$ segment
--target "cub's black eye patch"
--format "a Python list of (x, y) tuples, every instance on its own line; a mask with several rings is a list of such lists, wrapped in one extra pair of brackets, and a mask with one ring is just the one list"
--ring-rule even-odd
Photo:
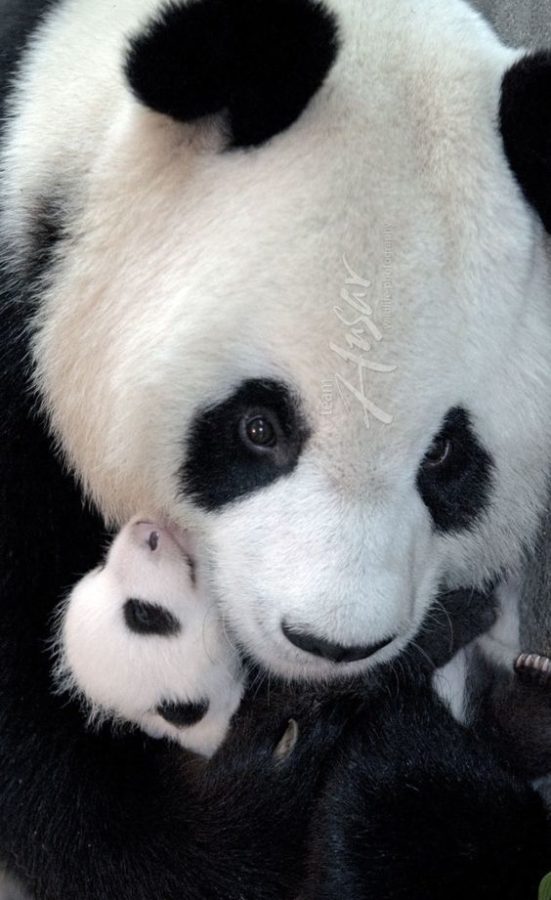
[(189, 727), (201, 721), (208, 711), (209, 707), (209, 700), (201, 700), (197, 702), (170, 702), (166, 701), (160, 704), (157, 708), (157, 713), (166, 721), (178, 728), (182, 728)]
[(181, 625), (177, 618), (161, 606), (136, 599), (128, 599), (124, 606), (124, 620), (130, 631), (142, 635), (152, 635), (170, 637), (178, 635), (181, 631)]
[[(309, 433), (298, 407), (297, 400), (284, 384), (269, 380), (250, 380), (243, 383), (228, 399), (199, 413), (192, 424), (188, 441), (186, 458), (180, 474), (183, 490), (205, 509), (214, 510), (266, 486), (293, 471)], [(258, 441), (253, 438), (268, 434), (269, 428), (270, 441)]]
[(420, 466), (417, 477), (417, 486), (423, 500), (430, 512), (437, 528), (443, 531), (454, 531), (469, 527), (483, 511), (488, 501), (492, 482), (493, 461), (488, 453), (479, 443), (466, 411), (459, 407), (449, 411), (439, 433), (434, 437)]

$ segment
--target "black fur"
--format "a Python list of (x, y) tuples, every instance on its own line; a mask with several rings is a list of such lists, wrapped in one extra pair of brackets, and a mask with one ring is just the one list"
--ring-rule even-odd
[(126, 73), (136, 97), (153, 109), (185, 122), (222, 112), (226, 113), (231, 147), (246, 147), (259, 145), (290, 126), (299, 116), (322, 84), (336, 56), (338, 43), (335, 19), (318, 0), (195, 0), (185, 6), (174, 2), (164, 9), (142, 34), (133, 39), (127, 58)]
[(529, 672), (523, 669), (507, 672), (489, 663), (478, 651), (474, 656), (470, 674), (471, 683), (469, 693), (471, 709), (468, 713), (468, 719), (474, 726), (494, 747), (515, 774), (537, 779), (549, 774), (549, 748), (551, 744), (551, 677), (534, 669), (531, 678)]
[(179, 703), (171, 702), (164, 702), (157, 707), (158, 714), (168, 722), (179, 728), (183, 728), (188, 727), (197, 723), (203, 718), (208, 711), (209, 705), (209, 700), (194, 702), (183, 702)]
[(310, 876), (300, 900), (457, 900), (535, 900), (539, 882), (551, 866), (551, 835), (541, 799), (522, 781), (517, 779), (483, 741), (457, 723), (429, 689), (412, 681), (395, 692), (371, 696), (338, 749), (334, 765), (311, 823)]
[(469, 527), (483, 511), (490, 495), (493, 464), (491, 457), (478, 441), (467, 412), (460, 407), (450, 410), (435, 440), (450, 441), (450, 451), (446, 460), (441, 466), (433, 467), (423, 460), (417, 476), (417, 486), (423, 500), (430, 512), (436, 526), (441, 531), (454, 531)]
[[(50, 10), (59, 4), (60, 0), (2, 0), (0, 10), (1, 23), (0, 34), (0, 130), (3, 125), (5, 113), (5, 105), (9, 90), (16, 75), (20, 59), (29, 39)], [(50, 261), (53, 249), (61, 237), (61, 227), (63, 219), (63, 204), (61, 199), (47, 195), (36, 210), (35, 227), (31, 238), (33, 247), (29, 255), (29, 267), (26, 274), (31, 279), (36, 279), (45, 269)]]
[[(209, 510), (219, 509), (225, 505), (272, 483), (279, 478), (291, 473), (295, 467), (308, 436), (308, 429), (300, 413), (297, 402), (285, 384), (268, 380), (249, 381), (243, 383), (228, 399), (199, 413), (192, 424), (186, 448), (186, 456), (180, 477), (187, 495), (191, 495), (196, 503)], [(273, 451), (258, 453), (245, 444), (240, 433), (240, 424), (244, 416), (254, 416), (266, 412), (278, 422), (279, 440)]]
[(130, 631), (142, 635), (152, 635), (168, 637), (179, 635), (182, 627), (178, 619), (162, 606), (136, 599), (130, 599), (125, 602), (123, 613), (126, 625)]
[(538, 211), (547, 231), (551, 231), (551, 115), (549, 111), (551, 102), (551, 51), (543, 51), (526, 56), (509, 69), (503, 78), (500, 111), (500, 125), (505, 149), (509, 163), (528, 201)]

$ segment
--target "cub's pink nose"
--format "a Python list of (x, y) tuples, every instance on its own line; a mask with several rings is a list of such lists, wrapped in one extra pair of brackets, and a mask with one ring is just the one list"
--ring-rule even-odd
[[(127, 526), (133, 543), (153, 554), (161, 554), (164, 548), (185, 556), (190, 563), (194, 555), (191, 536), (189, 532), (179, 528), (172, 524), (155, 522), (141, 518), (132, 522)], [(123, 537), (126, 529), (122, 530)]]

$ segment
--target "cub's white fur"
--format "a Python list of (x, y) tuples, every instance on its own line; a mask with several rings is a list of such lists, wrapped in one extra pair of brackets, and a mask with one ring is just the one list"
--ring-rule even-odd
[[(104, 565), (85, 576), (68, 596), (60, 621), (58, 678), (62, 687), (80, 695), (89, 704), (91, 720), (109, 718), (138, 725), (153, 737), (167, 737), (200, 754), (210, 756), (223, 740), (231, 718), (238, 706), (243, 692), (243, 676), (237, 654), (224, 633), (217, 612), (209, 602), (199, 582), (194, 582), (181, 533), (158, 526), (140, 517), (124, 527), (111, 546)], [(140, 634), (130, 630), (125, 623), (124, 606), (128, 599), (137, 599), (160, 607), (173, 615), (180, 625), (180, 632), (168, 635)], [(208, 701), (208, 710), (198, 723), (182, 728), (177, 727), (158, 715), (157, 708), (162, 703), (202, 703)], [(148, 542), (152, 531), (158, 536), (153, 550)]]
[[(45, 197), (60, 197), (68, 229), (40, 304), (35, 337), (36, 381), (64, 453), (107, 518), (119, 524), (146, 507), (192, 529), (208, 572), (208, 592), (234, 636), (270, 669), (288, 676), (322, 678), (341, 673), (338, 666), (298, 650), (281, 633), (283, 619), (343, 646), (395, 638), (372, 662), (392, 658), (415, 632), (438, 587), (481, 586), (487, 578), (518, 573), (542, 512), (551, 432), (551, 294), (543, 228), (525, 201), (507, 163), (497, 125), (501, 78), (519, 54), (503, 47), (482, 19), (460, 0), (344, 0), (328, 1), (339, 22), (341, 50), (323, 86), (295, 125), (254, 151), (220, 152), (222, 141), (216, 121), (182, 126), (140, 106), (121, 75), (124, 43), (159, 5), (155, 0), (65, 0), (40, 29), (17, 84), (4, 156), (3, 229), (13, 237), (14, 258), (24, 264), (33, 218)], [(312, 434), (292, 474), (216, 512), (205, 512), (183, 493), (178, 477), (193, 416), (249, 378), (283, 379), (297, 391)], [(480, 441), (496, 463), (490, 502), (473, 528), (439, 535), (416, 489), (416, 471), (447, 410), (460, 404), (468, 410)], [(374, 314), (359, 320), (356, 294)], [(350, 673), (366, 670), (372, 659), (348, 665)]]

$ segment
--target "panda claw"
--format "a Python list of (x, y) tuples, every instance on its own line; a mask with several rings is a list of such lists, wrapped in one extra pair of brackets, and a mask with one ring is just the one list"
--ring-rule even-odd
[(514, 666), (516, 674), (522, 681), (534, 683), (535, 682), (541, 685), (546, 685), (551, 682), (551, 659), (545, 656), (537, 654), (528, 654), (524, 653), (519, 655), (516, 660)]
[(277, 763), (281, 764), (287, 760), (291, 755), (297, 743), (299, 735), (299, 726), (295, 719), (289, 719), (286, 729), (278, 743), (274, 751), (274, 758)]

